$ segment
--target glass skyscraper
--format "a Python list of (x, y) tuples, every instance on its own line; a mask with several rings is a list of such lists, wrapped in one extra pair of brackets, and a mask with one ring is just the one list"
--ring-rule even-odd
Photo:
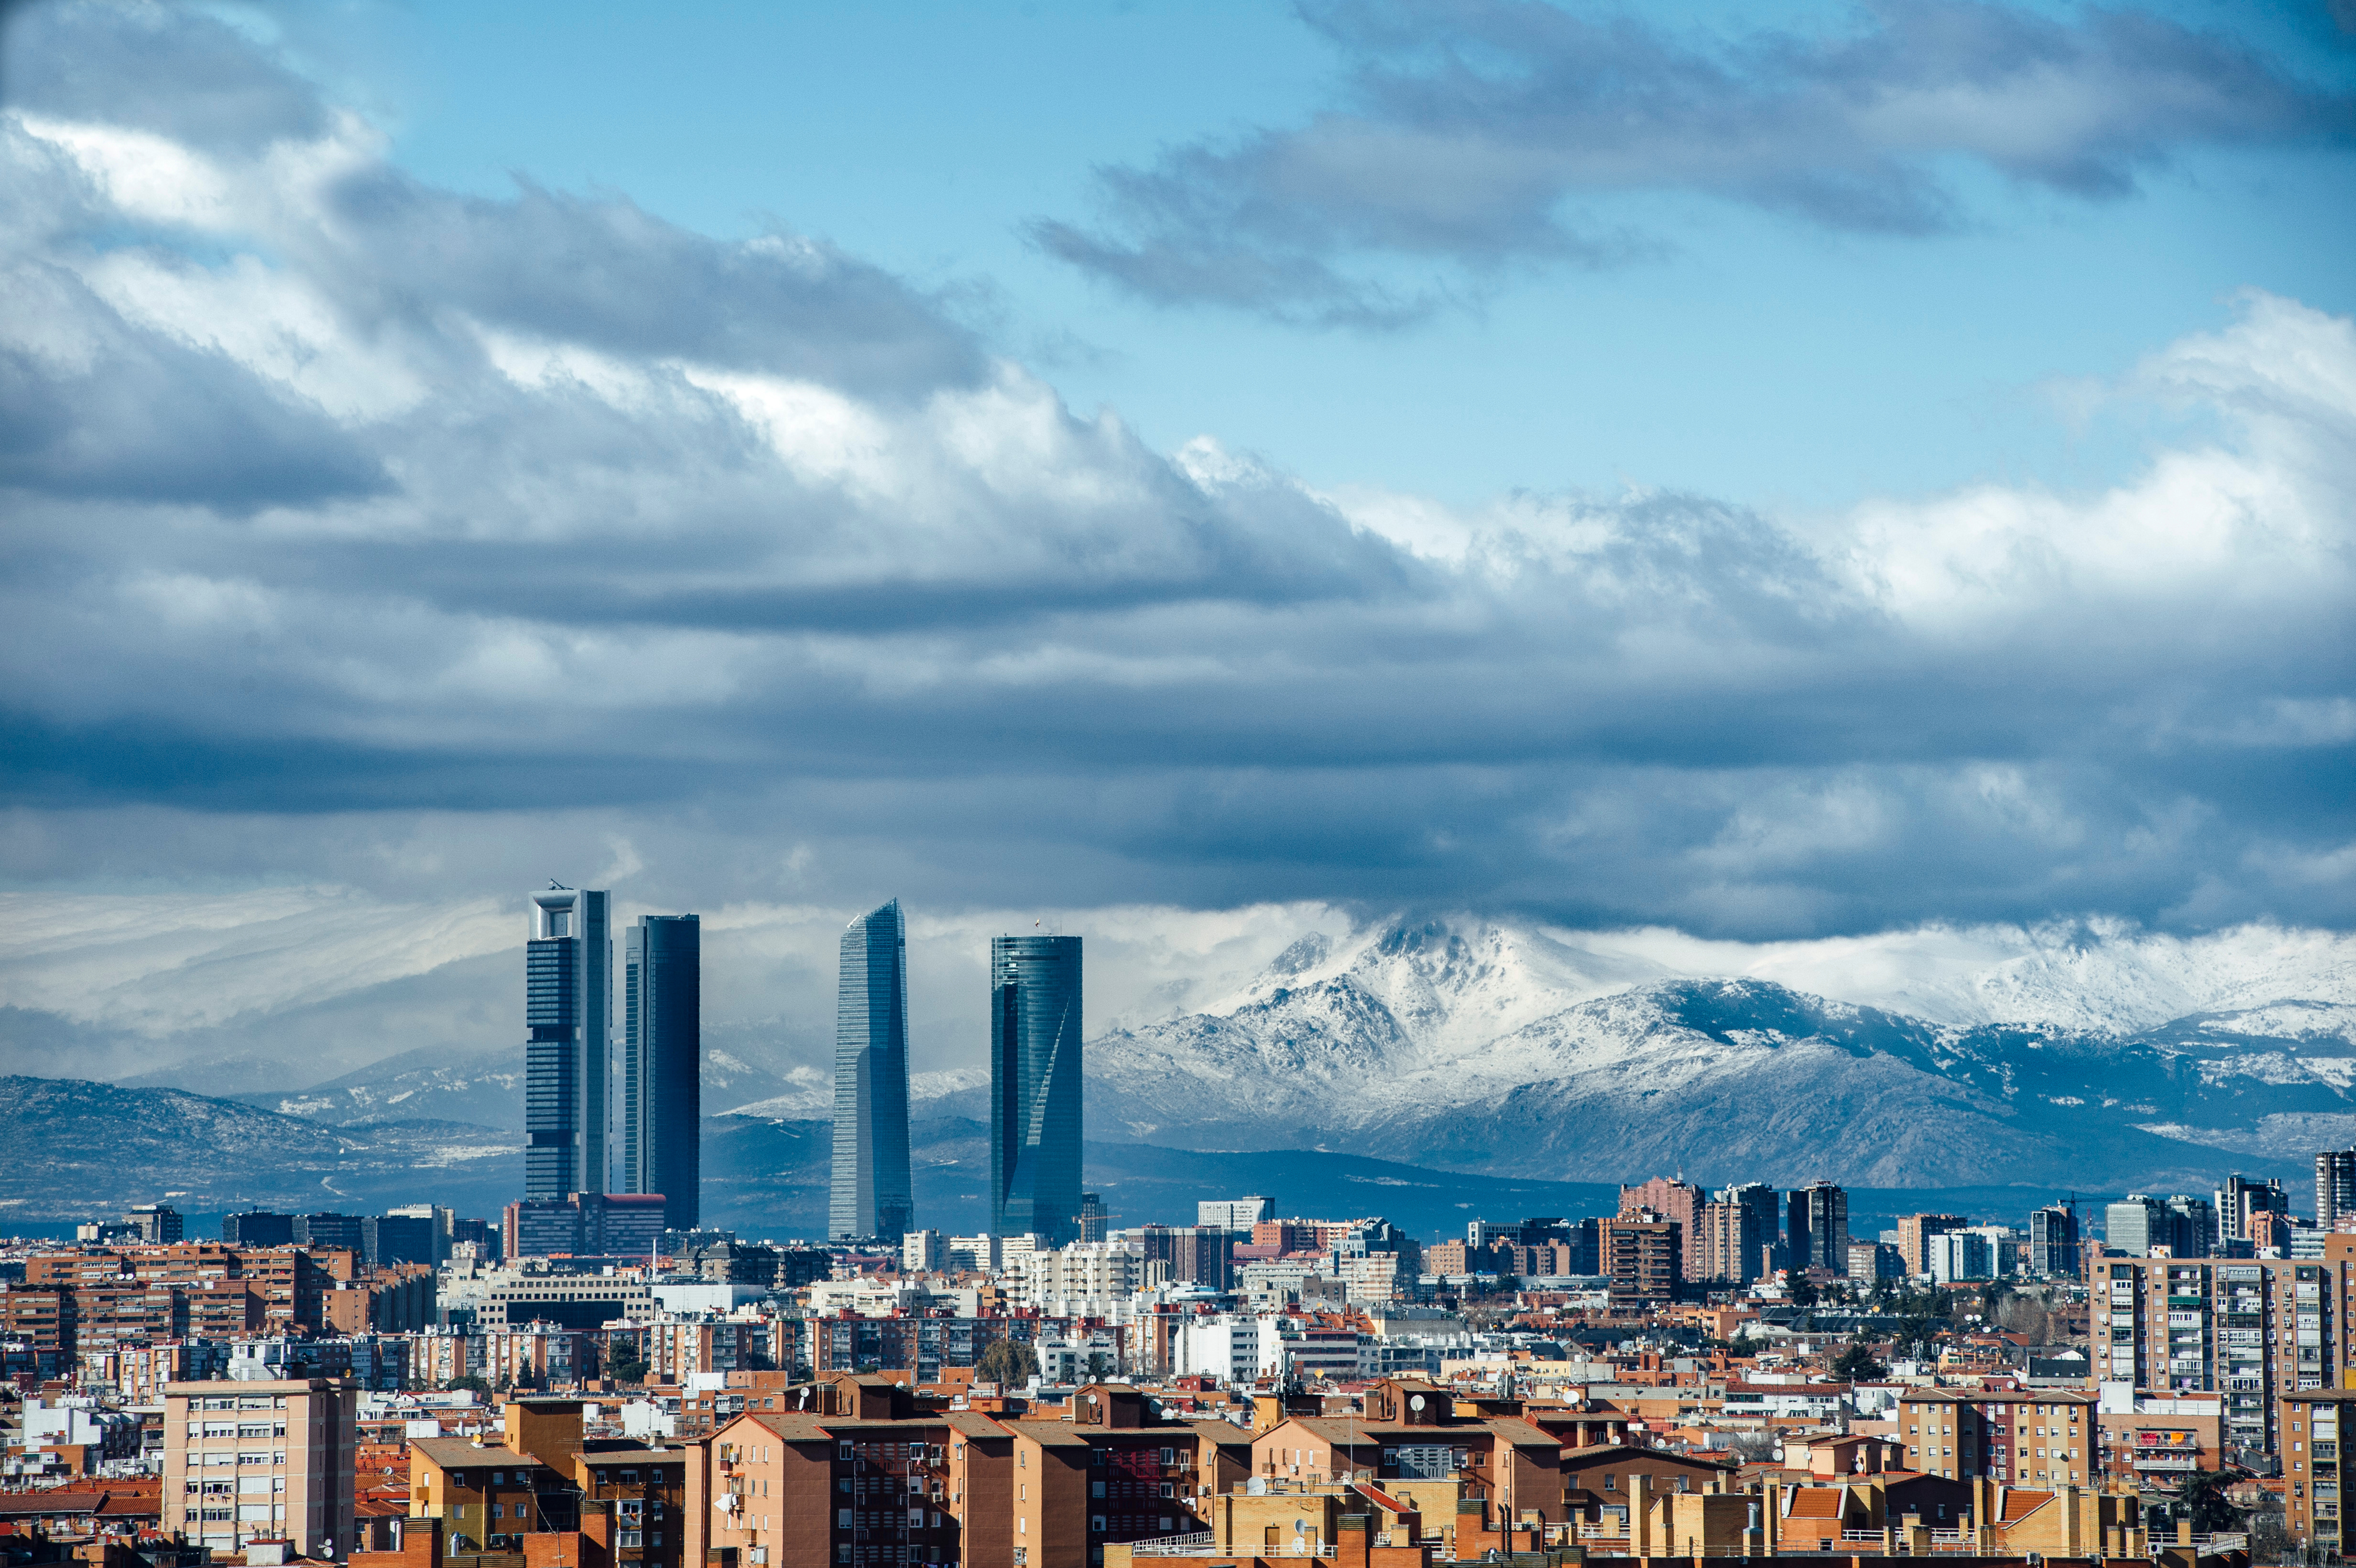
[(527, 950), (527, 1199), (562, 1198), (572, 1192), (603, 1194), (608, 1187), (608, 1103), (610, 1071), (612, 956), (608, 893), (552, 886), (533, 896)]
[(626, 1193), (664, 1195), (666, 1227), (691, 1230), (700, 1223), (700, 919), (693, 915), (644, 917), (626, 932), (624, 996), (623, 1190)]
[(1082, 948), (1081, 938), (1033, 936), (994, 938), (991, 948), (991, 1230), (999, 1235), (1035, 1232), (1045, 1245), (1063, 1246), (1077, 1235), (1082, 1196)]
[(907, 1027), (905, 923), (896, 899), (851, 922), (843, 932), (840, 950), (832, 1176), (828, 1232), (834, 1239), (882, 1236), (897, 1240), (915, 1228), (908, 1147)]

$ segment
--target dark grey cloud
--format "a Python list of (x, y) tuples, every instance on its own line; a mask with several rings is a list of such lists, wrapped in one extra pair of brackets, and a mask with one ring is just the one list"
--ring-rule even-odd
[(0, 268), (45, 308), (0, 316), (8, 445), (0, 453), (0, 875), (21, 883), (336, 880), (417, 899), (511, 889), (633, 843), (639, 896), (680, 906), (901, 895), (937, 908), (1337, 898), (1375, 907), (1457, 905), (1756, 937), (2095, 910), (2176, 927), (2262, 916), (2343, 926), (2356, 915), (2351, 522), (2356, 512), (2356, 326), (2283, 300), (2253, 295), (2231, 329), (2157, 354), (2147, 384), (2213, 411), (2217, 436), (2088, 501), (1997, 489), (1873, 505), (1808, 532), (1704, 495), (1512, 496), (1466, 514), (1398, 497), (1322, 498), (1268, 463), (1201, 445), (1159, 454), (1112, 418), (1082, 419), (918, 290), (790, 234), (728, 245), (664, 225), (626, 202), (522, 188), (507, 201), (455, 197), (389, 171), (365, 129), (328, 113), (294, 158), (193, 129), (159, 151), (59, 107), (0, 125)]
[(2314, 84), (2244, 41), (2136, 10), (2088, 7), (2062, 16), (1974, 0), (1882, 0), (1817, 33), (1680, 31), (1630, 13), (1516, 0), (1305, 0), (1300, 11), (1346, 64), (1342, 100), (1304, 124), (1181, 145), (1147, 166), (1100, 168), (1097, 220), (1042, 218), (1028, 231), (1048, 252), (1155, 303), (1231, 306), (1307, 324), (1381, 327), (1409, 321), (1507, 267), (1618, 264), (1658, 252), (1659, 242), (1609, 218), (1612, 199), (1631, 192), (1690, 192), (1764, 209), (1837, 231), (1898, 235), (1936, 234), (1971, 220), (1944, 168), (1958, 159), (2073, 199), (2115, 199), (2183, 150), (2202, 146), (2350, 143), (2356, 135), (2356, 95), (2344, 84)]
[(66, 0), (0, 6), (0, 102), (17, 108), (31, 106), (70, 119), (102, 122), (148, 131), (206, 148), (256, 153), (281, 139), (309, 140), (327, 129), (329, 113), (316, 92), (222, 20), (199, 9), (134, 0)]

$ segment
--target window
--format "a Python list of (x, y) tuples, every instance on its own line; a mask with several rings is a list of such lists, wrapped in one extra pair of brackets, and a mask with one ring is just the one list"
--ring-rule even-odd
[(1603, 1474), (1603, 1489), (1607, 1491), (1616, 1490), (1616, 1474), (1608, 1472)]

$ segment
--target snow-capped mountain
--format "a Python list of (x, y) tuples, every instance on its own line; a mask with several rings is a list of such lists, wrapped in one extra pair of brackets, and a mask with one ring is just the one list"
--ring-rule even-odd
[(1713, 957), (1707, 944), (1573, 936), (1462, 918), (1384, 924), (1344, 942), (1304, 938), (1242, 991), (1205, 1011), (1103, 1035), (1089, 1044), (1090, 1135), (1206, 1147), (1333, 1146), (1391, 1158), (1569, 1180), (1677, 1166), (1706, 1179), (1835, 1177), (1873, 1186), (1965, 1184), (2002, 1169), (2014, 1179), (2105, 1185), (2187, 1184), (2229, 1164), (2272, 1171), (2356, 1130), (2356, 956), (2344, 938), (2270, 942), (2263, 929), (2191, 942), (2099, 931), (2017, 933), (2012, 950), (1973, 952), (1955, 941), (1937, 967), (1861, 947), (1846, 972), (1815, 943), (1797, 965), (1868, 996), (1901, 986), (1932, 1017), (1809, 993), (1758, 973), (1786, 966), (1754, 949), (1743, 975), (1677, 973), (1676, 959)]

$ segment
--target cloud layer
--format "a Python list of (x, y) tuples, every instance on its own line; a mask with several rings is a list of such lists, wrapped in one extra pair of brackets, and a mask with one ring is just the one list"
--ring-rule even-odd
[[(337, 882), (399, 901), (509, 896), (552, 875), (677, 908), (764, 903), (994, 909), (1298, 902), (1512, 909), (1577, 926), (1671, 925), (1718, 937), (1770, 938), (2100, 911), (2161, 927), (2356, 918), (2350, 549), (2356, 510), (2356, 328), (2291, 300), (2253, 294), (2224, 329), (2159, 349), (2120, 394), (2181, 406), (2187, 434), (2127, 484), (2087, 497), (1999, 487), (1883, 501), (1801, 527), (1699, 495), (1515, 496), (1472, 513), (1374, 491), (1324, 492), (1206, 442), (1160, 454), (1109, 414), (1083, 419), (933, 298), (856, 258), (791, 232), (723, 243), (664, 224), (623, 199), (524, 188), (498, 201), (434, 190), (392, 167), (375, 132), (201, 13), (74, 4), (22, 13), (9, 34), (13, 104), (0, 131), (0, 711), (6, 732), (0, 873), (17, 884)], [(2021, 151), (2024, 176), (2095, 188), (2148, 145), (2119, 131), (2082, 159)]]
[(2057, 16), (1977, 0), (1881, 0), (1823, 31), (1685, 32), (1599, 6), (1518, 0), (1304, 0), (1300, 11), (1344, 62), (1343, 101), (1304, 124), (1182, 145), (1146, 166), (1099, 169), (1100, 221), (1038, 219), (1030, 233), (1048, 252), (1156, 303), (1221, 306), (1315, 325), (1391, 326), (1414, 318), (1511, 265), (1622, 263), (1661, 249), (1658, 238), (1612, 215), (1614, 198), (1670, 192), (1740, 203), (1837, 231), (1910, 236), (1953, 230), (1971, 221), (1957, 174), (1974, 169), (2072, 199), (2113, 199), (2191, 148), (2356, 142), (2356, 92), (2313, 83), (2244, 43), (2135, 9), (2088, 8)]

